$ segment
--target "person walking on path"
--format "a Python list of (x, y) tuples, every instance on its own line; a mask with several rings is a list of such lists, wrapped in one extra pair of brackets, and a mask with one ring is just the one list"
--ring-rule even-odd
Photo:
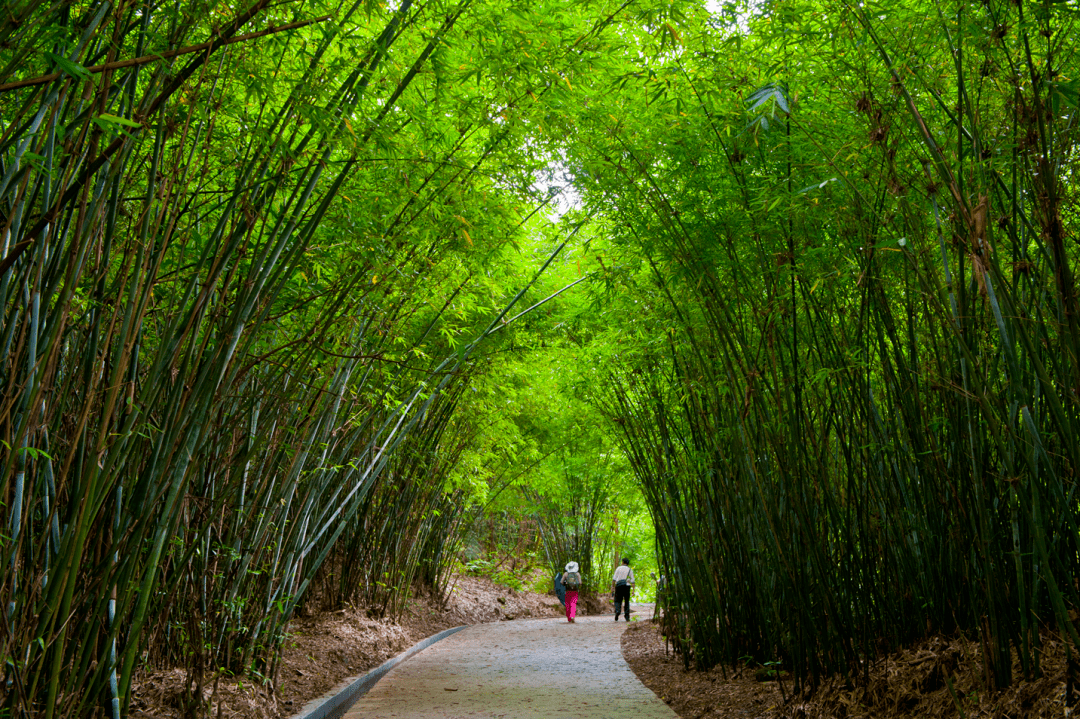
[[(472, 625), (434, 644), (393, 668), (350, 708), (342, 719), (491, 719), (495, 717), (527, 719), (679, 719), (678, 714), (639, 681), (624, 659), (619, 643), (630, 626), (584, 621), (579, 626), (540, 619), (521, 618), (509, 621)], [(770, 690), (779, 699), (776, 688)]]
[(629, 559), (623, 557), (622, 564), (615, 571), (612, 580), (614, 593), (615, 615), (615, 621), (618, 621), (621, 607), (624, 607), (625, 621), (630, 622), (630, 598), (631, 590), (634, 584), (634, 578)]
[(576, 608), (578, 597), (578, 591), (581, 585), (581, 577), (578, 563), (574, 561), (569, 561), (565, 567), (565, 572), (562, 577), (562, 583), (566, 590), (565, 601), (566, 616), (569, 623), (575, 623)]

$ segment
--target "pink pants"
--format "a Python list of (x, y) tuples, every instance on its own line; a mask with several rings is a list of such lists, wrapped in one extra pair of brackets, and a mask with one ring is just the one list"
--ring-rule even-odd
[(566, 603), (566, 616), (568, 620), (574, 619), (576, 612), (576, 608), (578, 597), (578, 591), (574, 590), (568, 590), (565, 595)]

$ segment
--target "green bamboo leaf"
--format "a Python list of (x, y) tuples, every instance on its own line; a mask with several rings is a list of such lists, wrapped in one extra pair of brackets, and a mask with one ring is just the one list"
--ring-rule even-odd
[(104, 131), (113, 134), (122, 134), (128, 137), (135, 137), (126, 128), (142, 129), (143, 125), (114, 115), (103, 114), (93, 118), (93, 122)]
[(88, 80), (92, 75), (85, 67), (78, 63), (56, 54), (46, 51), (43, 56), (55, 67), (60, 71), (75, 79), (82, 81)]
[(105, 113), (97, 117), (99, 119), (109, 124), (118, 125), (140, 129), (144, 126), (140, 123), (118, 116)]

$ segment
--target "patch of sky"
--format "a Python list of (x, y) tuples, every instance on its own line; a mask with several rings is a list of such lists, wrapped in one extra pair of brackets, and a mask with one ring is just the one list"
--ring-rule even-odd
[(549, 199), (546, 213), (551, 219), (556, 220), (571, 210), (581, 209), (581, 197), (575, 186), (573, 173), (569, 170), (565, 152), (561, 150), (543, 170), (535, 172), (533, 189)]

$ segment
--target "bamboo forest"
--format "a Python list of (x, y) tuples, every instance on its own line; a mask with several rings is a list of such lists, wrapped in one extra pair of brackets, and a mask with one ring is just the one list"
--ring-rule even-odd
[(866, 684), (874, 662), (933, 637), (966, 636), (978, 649), (983, 693), (1039, 679), (1050, 642), (1068, 655), (1070, 699), (1080, 648), (1080, 259), (1080, 2), (1062, 0), (7, 0), (0, 21), (0, 660), (0, 717), (129, 717), (139, 675), (169, 667), (204, 685), (227, 678), (273, 689), (295, 618), (360, 605), (373, 617), (398, 617), (412, 596), (444, 597), (467, 567), (511, 574), (501, 554), (553, 574), (578, 559), (586, 593), (605, 593), (614, 556), (634, 556), (639, 579), (654, 571), (667, 579), (666, 641), (685, 670), (782, 665), (787, 699), (811, 696), (827, 683)]

